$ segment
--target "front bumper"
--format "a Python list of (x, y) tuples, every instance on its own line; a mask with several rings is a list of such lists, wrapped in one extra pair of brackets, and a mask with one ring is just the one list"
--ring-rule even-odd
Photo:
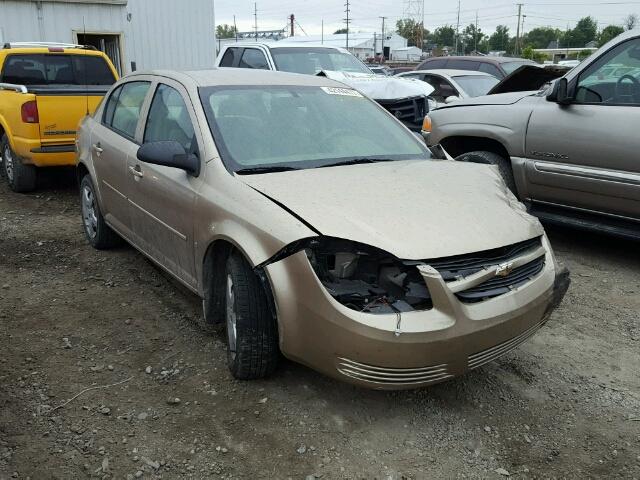
[(355, 384), (375, 389), (408, 389), (434, 384), (461, 374), (495, 359), (514, 348), (535, 333), (548, 319), (552, 311), (561, 301), (569, 285), (568, 271), (558, 268), (545, 238), (546, 259), (544, 269), (528, 283), (502, 296), (474, 304), (463, 304), (456, 298), (436, 271), (422, 273), (432, 295), (434, 306), (431, 310), (403, 313), (399, 319), (397, 315), (375, 315), (355, 311), (341, 305), (328, 294), (317, 278), (303, 251), (266, 267), (277, 306), (281, 351), (285, 356), (330, 376)]

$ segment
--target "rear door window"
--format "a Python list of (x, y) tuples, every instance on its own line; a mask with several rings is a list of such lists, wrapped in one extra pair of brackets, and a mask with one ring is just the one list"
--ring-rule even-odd
[(150, 85), (149, 82), (136, 81), (125, 83), (113, 92), (106, 105), (104, 119), (103, 123), (117, 132), (133, 140), (135, 135), (140, 116), (140, 112)]
[(95, 86), (106, 85), (112, 85), (116, 79), (104, 58), (98, 56), (53, 54), (14, 54), (8, 56), (5, 62), (2, 73), (2, 82), (26, 85), (90, 85)]
[(233, 67), (237, 53), (239, 49), (237, 48), (228, 48), (224, 54), (221, 60), (220, 65), (222, 67)]
[(260, 69), (269, 69), (266, 57), (260, 50), (252, 48), (246, 48), (243, 53), (238, 66), (241, 68)]

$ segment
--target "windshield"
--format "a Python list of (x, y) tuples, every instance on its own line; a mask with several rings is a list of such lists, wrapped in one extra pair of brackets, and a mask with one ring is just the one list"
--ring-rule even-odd
[(301, 169), (364, 161), (423, 159), (431, 158), (425, 145), (375, 103), (354, 90), (346, 88), (307, 86), (226, 86), (200, 88), (200, 95), (213, 136), (225, 164), (230, 171), (253, 169), (260, 170), (282, 168)]
[(498, 79), (492, 76), (470, 75), (463, 76), (457, 76), (453, 79), (461, 86), (463, 91), (470, 97), (475, 97), (485, 95), (494, 86), (499, 83)]
[(534, 65), (539, 66), (537, 63), (529, 61), (516, 61), (512, 62), (508, 62), (502, 63), (500, 64), (502, 68), (503, 68), (507, 75), (510, 74), (518, 68), (524, 65)]
[(32, 86), (30, 85), (112, 85), (116, 80), (108, 65), (102, 57), (85, 55), (51, 54), (13, 54), (8, 56), (5, 62), (2, 74), (2, 82)]
[(342, 52), (338, 50), (330, 48), (310, 48), (272, 48), (271, 53), (275, 63), (277, 70), (289, 72), (314, 75), (323, 70), (343, 72), (360, 73), (372, 73), (367, 67), (351, 54)]

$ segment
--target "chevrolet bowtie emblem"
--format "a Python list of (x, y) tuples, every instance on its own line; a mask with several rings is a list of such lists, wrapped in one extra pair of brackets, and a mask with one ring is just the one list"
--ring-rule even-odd
[(497, 266), (495, 273), (496, 276), (501, 277), (505, 277), (509, 275), (513, 270), (513, 262), (506, 262), (508, 263), (503, 263)]

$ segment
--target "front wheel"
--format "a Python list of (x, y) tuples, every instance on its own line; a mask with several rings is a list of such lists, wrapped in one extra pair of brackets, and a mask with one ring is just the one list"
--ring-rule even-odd
[(0, 149), (2, 153), (2, 170), (4, 175), (7, 179), (10, 188), (15, 192), (22, 193), (33, 191), (36, 186), (36, 167), (32, 165), (25, 165), (22, 161), (11, 148), (7, 135), (5, 133), (0, 141)]
[(89, 243), (95, 248), (99, 250), (111, 248), (120, 245), (122, 240), (105, 222), (98, 203), (93, 183), (89, 174), (82, 178), (80, 186), (81, 204), (82, 218), (85, 235)]
[(228, 343), (228, 362), (229, 368), (234, 377), (243, 380), (264, 378), (273, 372), (277, 366), (279, 358), (277, 323), (270, 309), (267, 293), (258, 276), (239, 252), (232, 252), (227, 260), (226, 270), (225, 308)]
[(497, 166), (500, 174), (508, 188), (512, 193), (517, 194), (515, 182), (512, 167), (509, 160), (495, 153), (486, 151), (475, 151), (459, 155), (455, 160), (457, 161), (488, 164)]

